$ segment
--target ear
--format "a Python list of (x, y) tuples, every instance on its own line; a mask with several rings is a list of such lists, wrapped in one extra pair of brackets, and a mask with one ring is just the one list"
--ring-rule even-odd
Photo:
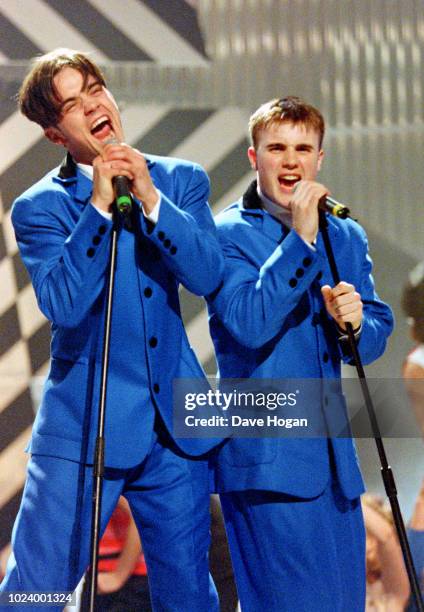
[(317, 171), (318, 173), (321, 169), (322, 164), (324, 157), (324, 152), (322, 148), (319, 152), (318, 157), (317, 167)]
[(248, 149), (247, 153), (252, 169), (256, 171), (257, 169), (257, 158), (256, 151), (253, 146), (250, 146)]
[(58, 128), (54, 127), (49, 127), (45, 129), (44, 128), (44, 133), (47, 139), (54, 143), (55, 144), (65, 146), (66, 142), (65, 138)]

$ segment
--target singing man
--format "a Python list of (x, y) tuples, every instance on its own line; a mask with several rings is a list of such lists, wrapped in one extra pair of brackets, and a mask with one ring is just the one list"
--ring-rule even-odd
[(127, 177), (133, 201), (130, 217), (119, 220), (107, 390), (105, 466), (101, 522), (103, 530), (121, 494), (127, 498), (142, 539), (154, 610), (194, 612), (217, 609), (217, 596), (208, 571), (209, 518), (208, 467), (202, 456), (212, 444), (212, 440), (181, 440), (176, 443), (172, 436), (172, 378), (204, 376), (188, 342), (179, 310), (178, 287), (180, 283), (197, 295), (207, 295), (217, 288), (222, 278), (223, 260), (208, 203), (209, 182), (205, 173), (196, 163), (144, 154), (125, 143), (119, 110), (101, 72), (87, 55), (61, 48), (37, 59), (20, 89), (19, 102), (23, 115), (40, 125), (49, 141), (66, 149), (66, 160), (25, 192), (14, 203), (12, 219), (20, 252), (32, 281), (40, 309), (52, 324), (51, 364), (32, 434), (27, 480), (13, 534), (13, 550), (0, 591), (73, 591), (89, 564), (93, 454), (97, 423), (112, 222), (113, 178), (118, 175)]
[[(368, 364), (382, 354), (393, 325), (392, 310), (379, 299), (374, 288), (365, 232), (355, 221), (328, 218), (329, 234), (342, 281), (334, 285), (320, 231), (318, 203), (330, 190), (316, 180), (323, 160), (324, 119), (318, 109), (293, 96), (265, 103), (251, 116), (249, 124), (251, 142), (247, 155), (257, 177), (238, 202), (231, 205), (216, 217), (218, 235), (226, 260), (223, 285), (210, 300), (210, 325), (221, 378), (340, 379), (341, 362), (352, 363), (345, 330), (348, 322), (353, 326), (362, 360)], [(358, 612), (365, 607), (365, 537), (359, 497), (364, 488), (352, 439), (323, 437), (313, 438), (232, 438), (216, 451), (215, 466), (216, 486), (220, 493), (242, 612), (311, 612)], [(317, 394), (312, 404), (317, 418), (329, 419), (327, 398)]]

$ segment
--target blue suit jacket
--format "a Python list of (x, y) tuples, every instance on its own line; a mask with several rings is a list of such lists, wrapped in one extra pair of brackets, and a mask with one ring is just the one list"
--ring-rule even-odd
[[(135, 216), (138, 225), (137, 232), (120, 231), (118, 241), (118, 262), (116, 277), (120, 293), (119, 311), (128, 313), (128, 321), (113, 320), (110, 351), (114, 361), (109, 373), (106, 431), (105, 464), (112, 467), (131, 467), (143, 459), (151, 441), (155, 406), (159, 411), (168, 429), (172, 433), (172, 382), (174, 377), (204, 377), (203, 372), (188, 342), (181, 319), (178, 296), (179, 282), (196, 295), (205, 295), (216, 289), (222, 277), (223, 261), (208, 203), (209, 182), (205, 172), (197, 165), (180, 160), (148, 156), (148, 167), (155, 185), (162, 192), (159, 222), (154, 226), (138, 210)], [(92, 182), (83, 175), (69, 157), (58, 173), (56, 168), (18, 198), (14, 204), (12, 218), (21, 254), (32, 280), (40, 309), (52, 323), (51, 366), (34, 426), (30, 450), (34, 453), (57, 456), (88, 463), (92, 462), (98, 410), (106, 291), (112, 222), (102, 216), (90, 203)], [(179, 446), (189, 454), (201, 454), (214, 445), (214, 440), (178, 440)], [(140, 325), (144, 346), (135, 341)]]
[[(241, 200), (220, 213), (216, 219), (217, 231), (226, 259), (226, 266), (222, 288), (209, 300), (211, 334), (213, 339), (221, 378), (316, 378), (339, 379), (341, 360), (350, 361), (343, 343), (339, 342), (335, 324), (326, 312), (320, 290), (322, 284), (334, 285), (320, 233), (315, 252), (292, 230), (287, 233), (279, 221), (262, 209), (254, 181)], [(284, 439), (280, 438), (254, 439), (235, 438), (223, 444), (216, 459), (216, 478), (218, 490), (223, 491), (250, 489), (274, 490), (304, 497), (314, 497), (324, 489), (329, 477), (329, 442), (325, 438)], [(382, 354), (393, 324), (391, 310), (376, 295), (371, 274), (372, 264), (368, 254), (366, 237), (362, 228), (353, 221), (329, 218), (329, 232), (341, 279), (354, 284), (364, 303), (364, 313), (359, 348), (363, 362), (367, 364)], [(351, 499), (362, 492), (363, 484), (351, 438), (331, 439), (338, 477), (345, 495)], [(327, 414), (333, 404), (327, 396), (316, 400), (316, 410)]]

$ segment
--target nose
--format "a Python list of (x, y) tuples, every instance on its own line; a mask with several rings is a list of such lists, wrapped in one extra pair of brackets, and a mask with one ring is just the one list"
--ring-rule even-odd
[(296, 167), (298, 162), (297, 159), (297, 155), (296, 151), (294, 147), (287, 147), (285, 151), (284, 150), (283, 162), (283, 166), (286, 167), (291, 168)]
[(94, 111), (97, 107), (97, 101), (95, 97), (88, 94), (82, 94), (82, 101), (85, 115), (89, 114)]

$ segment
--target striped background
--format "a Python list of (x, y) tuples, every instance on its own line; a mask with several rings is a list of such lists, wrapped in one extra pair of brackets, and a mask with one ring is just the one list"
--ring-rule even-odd
[[(104, 66), (112, 90), (122, 102), (122, 113), (128, 142), (146, 152), (183, 157), (200, 162), (209, 173), (212, 185), (211, 201), (214, 213), (238, 197), (252, 177), (245, 157), (247, 117), (258, 103), (282, 93), (297, 93), (319, 105), (330, 122), (322, 180), (332, 187), (334, 195), (350, 203), (369, 233), (381, 296), (396, 307), (398, 326), (386, 356), (371, 370), (379, 376), (398, 375), (402, 358), (410, 346), (399, 305), (402, 281), (413, 264), (424, 257), (422, 221), (422, 145), (424, 133), (424, 3), (418, 0), (252, 0), (0, 0), (0, 459), (0, 551), (9, 540), (24, 481), (25, 456), (22, 451), (28, 439), (33, 418), (32, 396), (39, 394), (39, 380), (46, 371), (49, 352), (49, 326), (39, 312), (27, 276), (18, 255), (10, 223), (10, 208), (15, 197), (63, 159), (63, 151), (44, 140), (40, 129), (17, 114), (13, 97), (26, 70), (28, 58), (61, 45), (89, 51)], [(182, 291), (183, 310), (191, 341), (208, 373), (215, 369), (202, 301)], [(412, 479), (414, 491), (424, 468), (416, 459), (410, 461), (404, 481)]]
[[(10, 209), (15, 197), (61, 161), (64, 151), (50, 144), (37, 126), (29, 122), (16, 111), (15, 103), (6, 87), (3, 91), (0, 115), (0, 139), (2, 143), (0, 158), (1, 193), (0, 202), (0, 476), (0, 550), (8, 543), (12, 523), (17, 511), (24, 481), (26, 459), (23, 450), (29, 437), (34, 414), (32, 397), (39, 394), (40, 381), (48, 368), (49, 346), (49, 325), (38, 309), (29, 279), (18, 254), (10, 221)], [(60, 45), (90, 50), (99, 62), (116, 61), (145, 61), (156, 63), (172, 58), (177, 64), (202, 65), (208, 62), (194, 7), (183, 0), (173, 0), (173, 15), (164, 10), (165, 2), (126, 0), (124, 12), (121, 2), (93, 0), (0, 0), (0, 31), (9, 33), (7, 37), (0, 36), (0, 59), (5, 66), (9, 61), (25, 59)], [(127, 141), (142, 151), (191, 159), (202, 164), (209, 174), (213, 187), (211, 197), (216, 211), (237, 196), (251, 178), (245, 158), (247, 113), (235, 108), (179, 108), (172, 105), (143, 105), (123, 104), (122, 115)], [(211, 342), (208, 335), (206, 314), (202, 300), (182, 290), (181, 294), (182, 306), (191, 341), (204, 366), (211, 372), (215, 371)], [(50, 25), (42, 31), (34, 27), (34, 17)], [(225, 134), (225, 139), (217, 138), (216, 134)], [(159, 44), (165, 39), (166, 45)]]

